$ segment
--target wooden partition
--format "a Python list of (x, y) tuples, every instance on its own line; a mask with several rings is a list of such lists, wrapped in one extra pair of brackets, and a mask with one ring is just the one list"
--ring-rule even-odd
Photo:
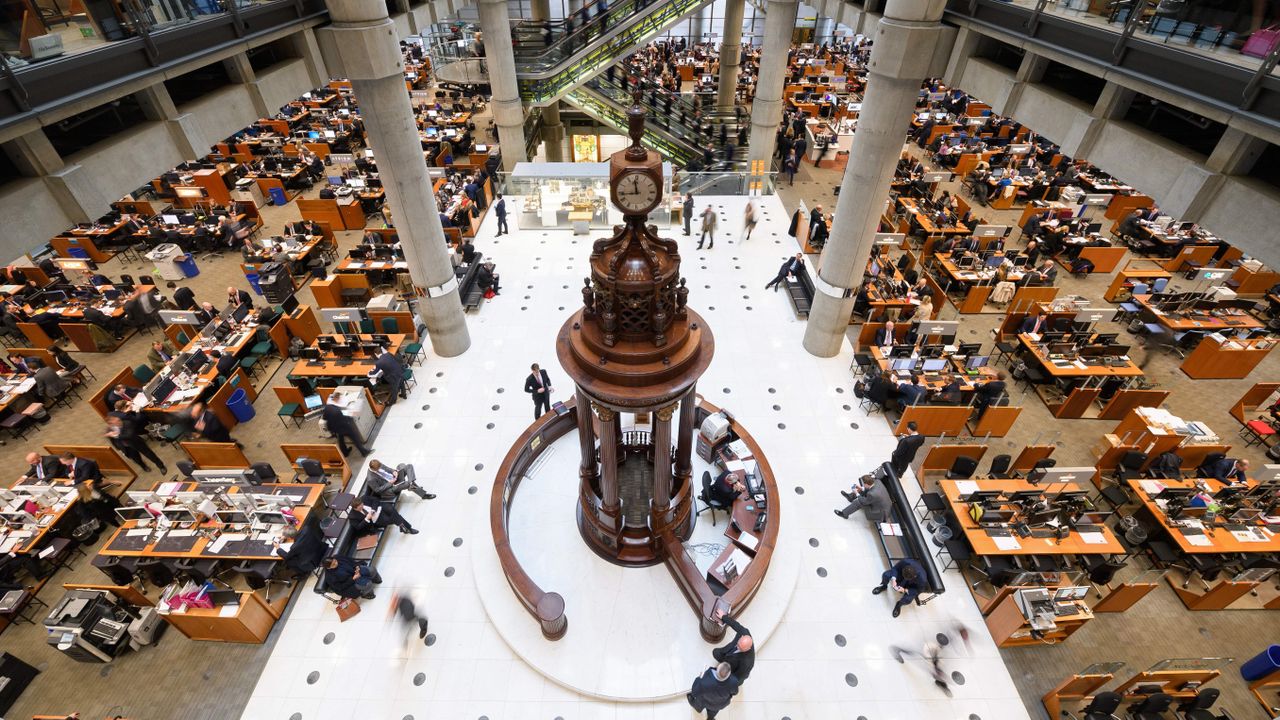
[(342, 203), (335, 199), (311, 199), (299, 198), (296, 203), (301, 216), (304, 220), (309, 220), (328, 223), (331, 227), (344, 230), (354, 230), (363, 229), (365, 225), (365, 216), (360, 202), (356, 200), (350, 203)]
[(239, 423), (226, 404), (228, 399), (237, 389), (244, 388), (251, 403), (257, 400), (257, 393), (243, 369), (237, 368), (208, 400), (207, 406), (219, 419), (228, 430), (235, 428)]
[(1059, 288), (1054, 286), (1020, 286), (1016, 291), (1008, 306), (1012, 308), (1023, 307), (1038, 302), (1049, 303), (1057, 296)]
[(1134, 209), (1144, 209), (1153, 205), (1155, 201), (1148, 196), (1139, 194), (1125, 195), (1118, 194), (1113, 196), (1104, 213), (1104, 217), (1118, 222), (1128, 215)]
[[(363, 289), (365, 293), (364, 300), (372, 296), (371, 286), (366, 275), (362, 273), (336, 273), (325, 279), (318, 279), (311, 282), (309, 286), (317, 308), (335, 308), (352, 306), (343, 296), (343, 290)], [(362, 307), (363, 301), (357, 304)]]
[(105, 337), (110, 344), (104, 347), (100, 346), (89, 329), (91, 324), (84, 322), (59, 323), (59, 327), (67, 337), (75, 346), (78, 351), (92, 353), (111, 353), (121, 346), (130, 337), (137, 332), (134, 328), (123, 329), (124, 339), (116, 340), (107, 333)]
[(107, 380), (88, 400), (90, 404), (99, 415), (105, 420), (110, 409), (106, 407), (105, 397), (111, 389), (120, 384), (130, 387), (138, 387), (142, 386), (135, 377), (131, 368), (125, 367), (114, 376)]
[(1191, 245), (1183, 247), (1174, 257), (1164, 262), (1164, 269), (1170, 272), (1177, 272), (1183, 270), (1188, 262), (1194, 262), (1198, 264), (1207, 266), (1218, 249), (1218, 245)]
[[(1221, 671), (1214, 669), (1205, 669), (1201, 670), (1171, 670), (1141, 671), (1115, 688), (1116, 692), (1131, 700), (1135, 700), (1145, 696), (1134, 692), (1139, 687), (1158, 685), (1162, 686), (1160, 691), (1180, 700), (1193, 698), (1201, 686), (1205, 685), (1221, 675)], [(1189, 682), (1192, 686), (1188, 687)]]
[(1062, 705), (1063, 701), (1069, 701), (1081, 703), (1086, 702), (1091, 699), (1092, 695), (1101, 689), (1114, 679), (1114, 675), (1107, 673), (1084, 675), (1073, 675), (1042, 697), (1042, 702), (1050, 718), (1055, 720), (1064, 716)]
[(1230, 409), (1229, 414), (1243, 425), (1253, 419), (1249, 415), (1257, 413), (1264, 409), (1264, 403), (1280, 389), (1280, 382), (1264, 382), (1253, 385)]
[(321, 333), (318, 317), (310, 305), (300, 305), (293, 314), (284, 317), (283, 321), (290, 335), (301, 339), (308, 346), (315, 342)]
[[(1086, 259), (1094, 263), (1094, 273), (1111, 273), (1123, 261), (1127, 254), (1128, 248), (1121, 246), (1113, 246), (1107, 247), (1099, 246), (1083, 247), (1078, 255), (1079, 259)], [(1069, 264), (1065, 263), (1064, 264), (1069, 270)]]
[(38, 324), (30, 322), (20, 322), (16, 324), (18, 328), (27, 338), (29, 343), (35, 347), (47, 349), (53, 347), (57, 342), (45, 332)]
[(225, 469), (248, 468), (251, 464), (239, 446), (234, 443), (192, 442), (183, 441), (179, 444), (198, 469)]
[(976, 437), (1005, 437), (1011, 430), (1017, 419), (1022, 411), (1022, 407), (1008, 406), (989, 406), (983, 413), (979, 419), (969, 424), (969, 434)]
[[(863, 323), (858, 335), (858, 345), (854, 350), (860, 350), (874, 346), (876, 333), (885, 326), (885, 323), (876, 323), (869, 322)], [(901, 342), (910, 328), (910, 324), (906, 322), (895, 323), (894, 334), (896, 341)]]
[(75, 257), (72, 252), (72, 248), (79, 248), (84, 250), (87, 257), (97, 263), (107, 263), (116, 253), (100, 250), (90, 235), (78, 235), (76, 236), (58, 236), (50, 239), (50, 245), (60, 257), (65, 258)]
[(1121, 419), (1132, 409), (1143, 406), (1152, 407), (1159, 407), (1169, 395), (1170, 391), (1156, 390), (1125, 389), (1118, 391), (1102, 409), (1098, 415), (1099, 419)]
[[(195, 326), (183, 324), (177, 324), (173, 325), (167, 325), (162, 332), (176, 350), (181, 351), (199, 336), (200, 332), (200, 328)], [(187, 342), (183, 343), (178, 335), (186, 335)]]
[(59, 455), (65, 452), (70, 452), (78, 457), (93, 460), (97, 463), (103, 475), (118, 483), (118, 492), (112, 492), (117, 496), (126, 491), (138, 475), (114, 447), (107, 445), (62, 445), (46, 444), (43, 448), (48, 455)]
[(382, 322), (384, 318), (391, 318), (395, 320), (396, 328), (392, 333), (406, 334), (409, 341), (417, 340), (416, 328), (413, 315), (408, 311), (387, 311), (371, 310), (367, 312), (374, 325), (374, 333), (383, 333)]
[(13, 347), (11, 348), (5, 348), (4, 351), (7, 355), (18, 356), (25, 358), (35, 358), (40, 360), (47, 366), (57, 369), (57, 366), (50, 351), (46, 349), (36, 348), (21, 348)]
[(907, 433), (907, 422), (917, 423), (919, 433), (926, 436), (958, 436), (965, 432), (967, 420), (972, 410), (969, 406), (945, 406), (915, 405), (903, 408), (901, 417), (894, 430), (895, 434), (901, 435)]
[(276, 350), (282, 358), (287, 358), (289, 353), (289, 345), (291, 338), (286, 318), (282, 317), (277, 319), (268, 330), (268, 336)]
[[(351, 469), (341, 452), (336, 444), (281, 444), (280, 449), (290, 464), (295, 470), (300, 471), (299, 458), (309, 458), (319, 460), (327, 473), (340, 475), (342, 479), (342, 490), (346, 489), (351, 477)], [(386, 461), (395, 465), (393, 458)]]
[(931, 473), (936, 474), (948, 472), (957, 457), (970, 457), (979, 463), (989, 448), (986, 444), (972, 444), (936, 445), (930, 448), (921, 466), (921, 471), (918, 477), (924, 490), (930, 490), (925, 486), (923, 476)]
[(1037, 462), (1051, 457), (1057, 446), (1051, 445), (1029, 445), (1024, 447), (1013, 461), (1010, 467), (1012, 471), (1025, 473), (1033, 468)]

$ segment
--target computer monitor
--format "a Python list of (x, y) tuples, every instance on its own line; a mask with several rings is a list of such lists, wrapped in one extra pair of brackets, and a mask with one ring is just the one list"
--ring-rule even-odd
[(1057, 467), (1053, 468), (1046, 468), (1039, 482), (1043, 485), (1059, 484), (1071, 482), (1083, 485), (1091, 482), (1096, 469), (1092, 467)]
[(161, 219), (162, 223), (166, 225), (178, 225), (179, 221), (178, 216), (173, 214), (162, 214)]
[(990, 356), (973, 355), (968, 357), (965, 364), (966, 369), (971, 370), (975, 370), (986, 366)]
[(295, 295), (290, 295), (282, 302), (281, 306), (282, 312), (286, 315), (292, 315), (294, 311), (299, 307), (299, 302)]
[(1105, 334), (1099, 334), (1095, 336), (1092, 342), (1096, 345), (1110, 345), (1115, 343), (1118, 338), (1118, 333), (1107, 333)]
[(218, 522), (227, 525), (248, 524), (252, 522), (252, 517), (247, 513), (240, 510), (218, 510), (215, 515)]
[(890, 358), (908, 358), (914, 353), (914, 347), (910, 345), (897, 345), (892, 347), (890, 354)]
[(1252, 523), (1259, 519), (1263, 514), (1263, 510), (1256, 508), (1241, 508), (1231, 515), (1232, 522), (1241, 523)]
[(916, 359), (908, 357), (904, 358), (893, 359), (891, 364), (892, 370), (899, 372), (909, 372), (915, 369)]
[(196, 373), (205, 365), (208, 360), (207, 356), (203, 350), (196, 350), (187, 360), (184, 364), (184, 368), (189, 372)]
[(1005, 261), (1006, 257), (1002, 255), (991, 254), (985, 259), (985, 265), (990, 268), (994, 268), (1000, 266)]
[(996, 489), (989, 489), (987, 490), (978, 490), (970, 493), (959, 498), (962, 502), (977, 503), (983, 503), (998, 500), (1003, 496), (1003, 491)]
[(1070, 342), (1057, 342), (1048, 344), (1048, 352), (1051, 354), (1069, 354), (1074, 352), (1075, 348), (1075, 344)]
[(1038, 490), (1019, 490), (1012, 493), (1008, 496), (1009, 502), (1024, 502), (1030, 500), (1036, 500), (1043, 496), (1044, 491)]
[(261, 524), (272, 525), (286, 525), (290, 524), (288, 517), (282, 513), (277, 511), (260, 511), (255, 514), (255, 520)]
[(243, 321), (251, 311), (251, 307), (247, 304), (241, 304), (234, 309), (232, 315), (233, 320), (238, 323)]
[(337, 344), (333, 337), (324, 335), (318, 337), (316, 343), (318, 348), (323, 351), (327, 351), (333, 348)]
[(1071, 587), (1065, 587), (1057, 588), (1054, 593), (1054, 601), (1082, 601), (1086, 599), (1090, 588), (1087, 586), (1075, 586)]
[(24, 511), (18, 510), (12, 510), (10, 511), (0, 511), (0, 520), (3, 520), (5, 523), (16, 526), (31, 524), (35, 522), (34, 516)]
[(173, 522), (182, 523), (193, 523), (198, 521), (198, 516), (188, 508), (179, 506), (165, 507), (161, 512), (164, 517)]
[(299, 354), (302, 359), (307, 360), (319, 360), (321, 357), (321, 352), (320, 348), (308, 347), (302, 349)]
[(925, 359), (922, 368), (923, 372), (939, 372), (945, 369), (947, 364), (946, 359), (938, 358)]
[(981, 351), (981, 343), (962, 343), (957, 347), (956, 355), (964, 356), (975, 355)]
[(1102, 223), (1091, 223), (1086, 226), (1085, 230), (1085, 234), (1097, 234), (1101, 232), (1102, 228)]
[(142, 506), (126, 506), (116, 508), (115, 512), (120, 519), (124, 521), (134, 520), (135, 521), (149, 520), (154, 517), (147, 508)]
[(331, 349), (332, 354), (339, 358), (348, 359), (354, 356), (355, 345), (342, 344), (340, 345), (334, 345)]

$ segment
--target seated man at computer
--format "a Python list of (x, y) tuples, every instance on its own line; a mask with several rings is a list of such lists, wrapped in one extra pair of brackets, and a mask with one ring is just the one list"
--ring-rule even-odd
[(394, 525), (403, 533), (412, 535), (420, 532), (415, 528), (389, 504), (379, 502), (377, 498), (372, 496), (353, 499), (349, 507), (348, 515), (354, 536), (358, 538), (372, 535), (386, 528)]
[(386, 467), (376, 458), (370, 461), (365, 483), (365, 497), (373, 497), (382, 502), (395, 502), (402, 491), (409, 490), (425, 500), (435, 499), (436, 495), (427, 492), (416, 481), (413, 465), (404, 464), (393, 470)]
[(940, 404), (946, 404), (953, 405), (960, 404), (962, 400), (962, 382), (960, 378), (954, 375), (946, 375), (946, 383), (943, 387), (936, 391), (933, 397), (934, 401)]
[(704, 489), (705, 499), (709, 502), (714, 502), (723, 507), (731, 507), (733, 503), (746, 489), (742, 483), (735, 480), (731, 480), (729, 472), (723, 472)]
[(900, 383), (897, 387), (899, 405), (903, 407), (916, 405), (922, 403), (927, 394), (927, 389), (919, 384), (919, 376), (911, 375), (909, 382)]
[(995, 378), (977, 386), (974, 399), (974, 407), (978, 409), (978, 418), (980, 419), (990, 405), (995, 404), (1004, 395), (1006, 388), (1006, 376), (1003, 371), (999, 371)]
[(1234, 485), (1247, 484), (1247, 472), (1251, 466), (1248, 459), (1236, 459), (1223, 457), (1206, 466), (1205, 469), (1209, 471), (1209, 476), (1222, 482)]
[(214, 349), (209, 352), (209, 356), (216, 364), (217, 374), (224, 377), (230, 376), (239, 365), (239, 360), (233, 355)]

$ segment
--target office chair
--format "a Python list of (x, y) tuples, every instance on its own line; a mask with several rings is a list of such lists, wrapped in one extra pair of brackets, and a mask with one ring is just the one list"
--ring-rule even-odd
[(175, 573), (175, 568), (171, 560), (164, 558), (149, 558), (145, 557), (139, 559), (137, 566), (138, 573), (142, 575), (151, 584), (161, 587), (165, 587), (174, 581)]
[(251, 468), (258, 481), (258, 484), (274, 482), (279, 478), (270, 463), (262, 462), (256, 462), (251, 464)]
[(1009, 477), (1009, 470), (1012, 460), (1011, 456), (1007, 454), (1002, 454), (994, 457), (990, 465), (987, 473), (988, 477), (995, 478), (1004, 479)]
[(1095, 695), (1089, 704), (1080, 710), (1080, 717), (1064, 710), (1063, 714), (1073, 720), (1118, 720), (1117, 716), (1114, 714), (1123, 701), (1123, 697), (1118, 693), (1107, 691)]
[(1212, 465), (1227, 457), (1225, 453), (1219, 452), (1215, 452), (1207, 454), (1196, 470), (1196, 477), (1212, 477)]
[(716, 523), (715, 510), (722, 510), (728, 512), (728, 509), (721, 503), (710, 498), (710, 488), (713, 480), (709, 471), (704, 471), (701, 478), (702, 489), (698, 497), (706, 506), (696, 512), (699, 515), (706, 511), (710, 511), (714, 527)]
[(1146, 471), (1146, 476), (1155, 479), (1182, 479), (1182, 458), (1172, 451), (1167, 451), (1158, 456)]
[(1219, 697), (1221, 691), (1216, 688), (1203, 688), (1192, 699), (1182, 702), (1177, 706), (1176, 711), (1186, 720), (1221, 720), (1225, 717), (1229, 720), (1230, 716), (1224, 713), (1220, 715), (1210, 712), (1210, 708), (1215, 704)]
[(219, 567), (221, 561), (217, 559), (183, 558), (177, 560), (173, 566), (177, 573), (184, 576), (196, 584), (202, 585), (208, 582), (213, 582), (227, 585), (217, 578)]
[(962, 566), (968, 564), (972, 557), (972, 551), (967, 541), (961, 538), (954, 538), (945, 540), (941, 549), (935, 554), (939, 559), (945, 553), (948, 559), (941, 569), (945, 571), (954, 568), (958, 569)]
[(1128, 478), (1137, 477), (1148, 458), (1147, 454), (1140, 451), (1128, 451), (1121, 458), (1114, 471), (1109, 483), (1104, 482), (1100, 490), (1099, 497), (1115, 509), (1127, 504), (1132, 500), (1125, 483)]
[(1159, 692), (1149, 696), (1141, 703), (1135, 707), (1130, 708), (1129, 713), (1131, 720), (1163, 720), (1165, 713), (1174, 700), (1171, 695)]
[(277, 579), (272, 575), (278, 563), (274, 560), (246, 560), (233, 567), (232, 571), (241, 574), (247, 585), (254, 590), (266, 590), (265, 600), (271, 602), (271, 585), (276, 584), (291, 588), (293, 580)]
[(1051, 458), (1047, 458), (1036, 462), (1032, 469), (1028, 472), (1025, 478), (1030, 485), (1037, 485), (1046, 473), (1047, 469), (1051, 468), (1056, 466), (1056, 459)]
[(1102, 598), (1102, 594), (1096, 586), (1107, 586), (1114, 578), (1115, 574), (1126, 566), (1127, 562), (1124, 555), (1117, 559), (1102, 555), (1087, 555), (1079, 557), (1079, 566), (1086, 574), (1088, 581), (1095, 586), (1095, 592), (1098, 598)]
[(176, 466), (181, 478), (191, 478), (196, 469), (194, 463), (186, 460), (176, 462)]
[(948, 509), (947, 502), (940, 493), (932, 492), (927, 492), (922, 494), (920, 498), (912, 508), (918, 512), (923, 505), (924, 513), (919, 515), (920, 521), (925, 522), (931, 521), (934, 518), (944, 518)]
[(955, 459), (952, 466), (946, 474), (946, 479), (956, 479), (963, 480), (972, 477), (978, 466), (978, 461), (970, 457), (960, 456)]

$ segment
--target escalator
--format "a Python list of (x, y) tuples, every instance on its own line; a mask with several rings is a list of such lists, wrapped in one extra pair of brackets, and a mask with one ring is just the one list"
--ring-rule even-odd
[(545, 105), (565, 95), (707, 4), (713, 0), (621, 0), (609, 5), (606, 0), (596, 0), (562, 21), (521, 21), (513, 26), (512, 34), (520, 97), (524, 103), (537, 106)]
[[(746, 151), (738, 146), (732, 159), (725, 156), (721, 133), (732, 144), (737, 146), (738, 132), (748, 121), (745, 113), (740, 119), (732, 112), (721, 114), (711, 108), (705, 115), (688, 98), (675, 96), (651, 86), (639, 93), (638, 100), (651, 119), (646, 125), (646, 134), (642, 142), (679, 166), (692, 169), (722, 171), (733, 170), (745, 165)], [(626, 109), (636, 102), (635, 92), (627, 88), (621, 74), (604, 73), (570, 92), (562, 99), (599, 121), (625, 134), (627, 130)], [(705, 148), (713, 148), (709, 163)]]

